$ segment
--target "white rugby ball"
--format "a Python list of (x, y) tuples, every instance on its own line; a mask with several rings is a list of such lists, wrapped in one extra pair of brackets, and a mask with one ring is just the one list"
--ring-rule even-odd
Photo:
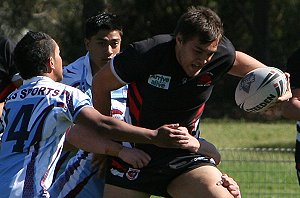
[(235, 99), (236, 103), (239, 107), (247, 112), (260, 112), (265, 110), (272, 104), (277, 101), (278, 97), (279, 97), (286, 93), (287, 87), (287, 79), (284, 73), (280, 69), (272, 67), (264, 67), (262, 68), (258, 68), (250, 72), (243, 77), (239, 82), (236, 88), (235, 93)]

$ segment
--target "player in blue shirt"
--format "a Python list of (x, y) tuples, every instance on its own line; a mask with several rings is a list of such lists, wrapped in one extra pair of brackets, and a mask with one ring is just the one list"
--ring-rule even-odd
[[(0, 156), (0, 187), (1, 197), (49, 197), (48, 189), (52, 182), (53, 172), (62, 149), (67, 128), (76, 123), (68, 133), (72, 137), (74, 132), (79, 134), (79, 139), (73, 138), (69, 140), (72, 144), (89, 152), (102, 153), (119, 157), (126, 161), (135, 156), (130, 155), (123, 147), (109, 138), (119, 141), (131, 139), (135, 142), (154, 143), (159, 146), (182, 147), (191, 146), (190, 137), (185, 128), (175, 124), (166, 125), (154, 130), (132, 126), (116, 119), (101, 114), (92, 107), (91, 99), (78, 89), (58, 82), (62, 80), (62, 61), (57, 43), (46, 33), (29, 31), (18, 43), (14, 51), (14, 58), (16, 66), (24, 80), (23, 86), (9, 95), (6, 99), (1, 119), (0, 132), (3, 132), (2, 145)], [(76, 131), (81, 127), (89, 128), (87, 131)], [(137, 160), (146, 160), (143, 155), (139, 155)]]
[[(91, 97), (92, 77), (107, 61), (111, 60), (113, 56), (120, 52), (122, 36), (123, 34), (121, 25), (117, 16), (110, 13), (102, 13), (91, 17), (85, 22), (85, 37), (84, 41), (87, 51), (88, 51), (86, 55), (81, 57), (64, 68), (62, 83), (75, 87), (86, 93)], [(67, 167), (63, 167), (61, 171), (63, 171), (55, 181), (49, 190), (52, 197), (63, 197), (70, 196), (79, 198), (94, 197), (102, 197), (104, 185), (104, 179), (97, 174), (98, 168), (97, 166), (92, 167), (92, 161), (94, 154), (79, 150), (77, 154), (68, 161)], [(111, 95), (112, 101), (112, 116), (123, 121), (126, 107), (127, 89), (127, 85), (117, 90), (112, 91)], [(63, 164), (62, 161), (66, 158), (66, 154), (73, 155), (66, 151), (57, 164)]]

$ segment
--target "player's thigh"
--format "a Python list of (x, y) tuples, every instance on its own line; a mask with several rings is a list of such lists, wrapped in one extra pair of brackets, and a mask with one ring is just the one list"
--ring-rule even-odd
[(107, 184), (105, 184), (104, 191), (104, 198), (114, 198), (118, 197), (127, 198), (149, 198), (150, 196), (150, 195), (146, 193), (133, 190), (129, 189), (127, 189), (111, 185)]
[(177, 198), (186, 198), (187, 196), (190, 198), (197, 198), (201, 197), (210, 198), (231, 198), (233, 197), (226, 188), (221, 185), (216, 185), (219, 180), (220, 182), (222, 173), (215, 167), (210, 165), (204, 165), (183, 174), (174, 179), (168, 186), (168, 192), (172, 197)]

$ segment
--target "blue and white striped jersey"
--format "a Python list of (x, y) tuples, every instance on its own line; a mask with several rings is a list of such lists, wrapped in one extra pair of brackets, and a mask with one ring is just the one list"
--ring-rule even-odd
[[(93, 154), (82, 150), (79, 150), (68, 162), (65, 169), (58, 177), (53, 184), (49, 190), (51, 197), (74, 197), (76, 193), (76, 198), (91, 197), (102, 197), (103, 195), (104, 181), (101, 177), (100, 179), (95, 173), (99, 170), (92, 167), (92, 162)], [(75, 61), (64, 68), (64, 76), (62, 83), (75, 87), (79, 89), (84, 92), (92, 98), (92, 71), (90, 63), (89, 51), (86, 55), (81, 57)], [(112, 101), (112, 105), (111, 112), (112, 116), (120, 120), (124, 120), (125, 111), (126, 107), (127, 91), (127, 85), (121, 88), (112, 92), (111, 93)], [(63, 159), (60, 159), (60, 163), (65, 164), (66, 162), (61, 163)]]
[[(90, 64), (89, 57), (89, 53), (87, 53), (86, 56), (83, 56), (78, 59), (74, 62), (65, 67), (64, 68), (64, 76), (62, 82), (63, 83), (79, 89), (84, 92), (92, 98), (91, 88), (92, 86), (92, 70)], [(119, 101), (123, 103), (127, 102), (126, 101), (127, 95), (127, 89), (128, 89), (127, 85), (116, 90), (111, 92), (111, 98)]]
[(62, 149), (66, 129), (71, 126), (81, 109), (87, 107), (92, 107), (91, 99), (79, 90), (61, 83), (56, 82), (49, 78), (44, 76), (38, 76), (25, 81), (23, 86), (13, 92), (7, 97), (1, 122), (3, 129), (2, 146), (0, 156), (0, 192), (2, 197), (36, 197), (46, 193), (52, 182), (53, 172)]

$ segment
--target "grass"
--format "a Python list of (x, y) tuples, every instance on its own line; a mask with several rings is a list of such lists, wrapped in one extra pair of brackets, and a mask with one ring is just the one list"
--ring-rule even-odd
[[(270, 152), (262, 152), (258, 153), (250, 148), (257, 148), (261, 150), (265, 150), (269, 148), (294, 148), (296, 131), (295, 121), (283, 120), (277, 121), (255, 122), (243, 120), (217, 119), (203, 119), (201, 126), (202, 137), (215, 144), (220, 151), (224, 160), (219, 167), (222, 172), (226, 172), (237, 180), (243, 192), (243, 198), (278, 198), (297, 197), (300, 193), (300, 189), (297, 184), (296, 175), (294, 167), (294, 157), (292, 152), (277, 152), (277, 150)], [(224, 148), (234, 148), (233, 151), (227, 150)], [(153, 195), (151, 198), (160, 198)], [(244, 148), (248, 151), (243, 151)]]
[(256, 147), (260, 148), (264, 147), (269, 148), (281, 147), (286, 148), (293, 148), (295, 144), (296, 128), (295, 121), (288, 121), (284, 120), (282, 121), (254, 122), (243, 120), (234, 120), (224, 119), (218, 120), (208, 119), (204, 119), (201, 125), (202, 136), (209, 141), (213, 143), (219, 148), (233, 148)]

